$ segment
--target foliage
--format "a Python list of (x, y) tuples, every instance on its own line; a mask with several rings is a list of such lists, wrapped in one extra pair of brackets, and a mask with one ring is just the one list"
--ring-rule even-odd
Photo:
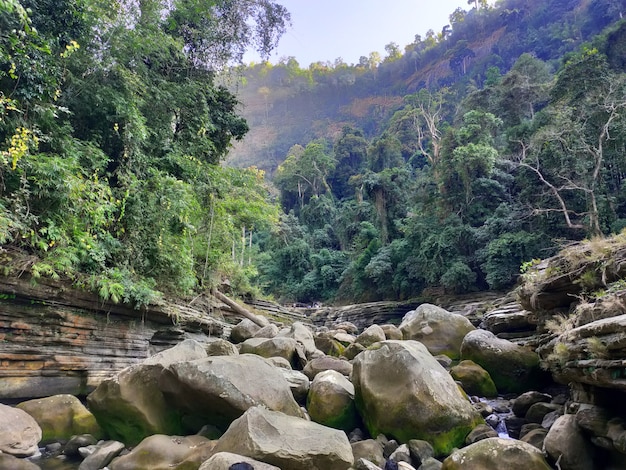
[[(230, 91), (214, 82), (216, 70), (241, 57), (242, 51), (252, 43), (268, 54), (290, 18), (283, 6), (267, 0), (251, 0), (234, 5), (226, 1), (208, 2), (102, 2), (98, 0), (47, 0), (40, 2), (5, 0), (0, 3), (0, 244), (33, 256), (29, 268), (34, 279), (44, 276), (69, 279), (78, 286), (95, 291), (105, 300), (131, 303), (138, 307), (157, 301), (163, 293), (185, 295), (202, 287), (212, 287), (216, 278), (229, 276), (241, 290), (252, 290), (249, 279), (254, 276), (252, 233), (270, 226), (279, 216), (260, 171), (222, 168), (218, 166), (234, 140), (241, 139), (249, 127), (237, 112), (238, 100)], [(4, 272), (19, 268), (7, 257)]]

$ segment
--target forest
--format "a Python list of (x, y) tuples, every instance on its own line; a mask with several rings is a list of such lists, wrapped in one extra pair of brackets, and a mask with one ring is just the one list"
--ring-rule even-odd
[(98, 293), (102, 299), (142, 306), (166, 297), (184, 298), (225, 285), (235, 294), (293, 302), (348, 303), (512, 287), (523, 270), (572, 241), (619, 232), (626, 227), (626, 68), (626, 27), (620, 0), (575, 0), (475, 2), (450, 14), (450, 24), (403, 48), (390, 42), (385, 58), (365, 54), (357, 65), (316, 63), (303, 70), (293, 57), (276, 64), (240, 64), (245, 50), (253, 46), (266, 55), (289, 25), (289, 12), (272, 0), (203, 1), (0, 0), (0, 266), (5, 276), (52, 277)]

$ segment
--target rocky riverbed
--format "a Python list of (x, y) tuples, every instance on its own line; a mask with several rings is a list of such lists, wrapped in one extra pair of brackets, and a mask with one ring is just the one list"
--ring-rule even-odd
[[(594, 302), (577, 303), (562, 294), (567, 288), (562, 275), (556, 280), (536, 274), (534, 290), (526, 284), (515, 296), (444, 307), (426, 303), (382, 305), (378, 315), (374, 304), (365, 305), (368, 321), (351, 322), (359, 306), (315, 314), (314, 323), (286, 312), (266, 318), (256, 316), (232, 324), (196, 309), (189, 319), (179, 316), (175, 325), (156, 322), (143, 327), (147, 333), (136, 337), (124, 354), (131, 358), (106, 375), (101, 369), (77, 394), (72, 381), (39, 382), (43, 386), (33, 389), (33, 378), (46, 377), (47, 367), (53, 365), (53, 376), (63, 376), (60, 359), (46, 363), (35, 341), (51, 337), (50, 328), (30, 329), (25, 321), (3, 325), (4, 340), (0, 353), (12, 359), (3, 361), (3, 374), (14, 377), (4, 389), (6, 404), (0, 406), (0, 468), (57, 468), (50, 465), (63, 465), (84, 470), (165, 469), (397, 469), (610, 469), (626, 469), (626, 432), (623, 407), (624, 390), (623, 291), (616, 289)], [(91, 347), (101, 331), (108, 331), (101, 315), (94, 315), (93, 333), (66, 344), (65, 353), (73, 347), (98, 363)], [(52, 313), (53, 304), (24, 302), (24, 295), (17, 306), (29, 305), (31, 322), (59, 317), (68, 325), (71, 317)], [(21, 384), (16, 373), (20, 356), (27, 365), (29, 355), (44, 363), (24, 370)], [(121, 353), (125, 343), (119, 340), (118, 348), (102, 348), (102, 362)], [(110, 311), (108, 320), (123, 323), (123, 311)], [(21, 394), (37, 389), (38, 398), (20, 401)], [(75, 362), (66, 362), (70, 377)], [(576, 278), (571, 276), (572, 289), (577, 289)], [(44, 449), (48, 459), (37, 458)], [(70, 330), (55, 333), (58, 339)]]

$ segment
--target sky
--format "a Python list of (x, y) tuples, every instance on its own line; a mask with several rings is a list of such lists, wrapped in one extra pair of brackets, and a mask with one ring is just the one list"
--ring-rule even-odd
[[(387, 55), (384, 46), (394, 41), (403, 52), (405, 46), (413, 42), (416, 34), (420, 34), (423, 39), (429, 28), (439, 33), (445, 24), (449, 24), (449, 15), (459, 7), (467, 11), (471, 8), (466, 0), (277, 0), (291, 13), (292, 25), (281, 39), (278, 47), (268, 60), (274, 64), (284, 57), (295, 57), (301, 68), (307, 68), (313, 61), (334, 62), (338, 57), (348, 64), (357, 64), (361, 56), (366, 56), (375, 51), (380, 52), (382, 59)], [(247, 62), (260, 62), (260, 57), (248, 53), (243, 60)]]

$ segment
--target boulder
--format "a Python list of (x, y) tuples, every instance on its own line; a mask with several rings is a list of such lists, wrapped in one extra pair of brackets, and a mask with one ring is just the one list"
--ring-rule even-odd
[(74, 435), (85, 434), (90, 434), (101, 438), (102, 432), (94, 416), (81, 402), (78, 398), (72, 395), (55, 395), (50, 397), (31, 400), (20, 403), (16, 407), (25, 411), (35, 419), (42, 431), (42, 441), (59, 440), (65, 441)]
[(159, 384), (171, 407), (179, 410), (188, 420), (188, 432), (196, 432), (203, 424), (211, 424), (225, 430), (232, 421), (240, 416), (250, 407), (259, 405), (294, 416), (301, 417), (302, 413), (291, 392), (290, 387), (279, 370), (268, 363), (265, 359), (253, 354), (242, 354), (235, 356), (217, 356), (195, 361), (173, 364), (163, 371)]
[(294, 364), (294, 356), (296, 352), (296, 347), (297, 343), (295, 339), (283, 337), (265, 338), (255, 338), (257, 337), (248, 339), (241, 343), (240, 348), (240, 354), (255, 354), (266, 358), (273, 357), (282, 357), (286, 359), (292, 364)]
[(124, 444), (118, 441), (108, 440), (110, 441), (102, 441), (98, 443), (92, 453), (89, 454), (81, 463), (78, 468), (78, 470), (99, 470), (104, 468), (116, 457), (123, 451), (125, 447)]
[(182, 434), (179, 413), (174, 409), (166, 404), (158, 382), (160, 376), (163, 370), (163, 366), (159, 364), (138, 364), (124, 369), (115, 376), (104, 381), (86, 398), (89, 408), (107, 435), (130, 445), (135, 445), (145, 438), (153, 434)]
[(213, 340), (207, 343), (205, 347), (207, 356), (215, 356), (238, 355), (239, 351), (235, 345), (224, 339), (218, 338), (214, 338)]
[(548, 403), (552, 400), (552, 396), (547, 394), (536, 391), (529, 391), (523, 393), (513, 400), (512, 405), (512, 410), (515, 415), (519, 417), (525, 417), (528, 410), (533, 404), (540, 402), (544, 402)]
[(384, 324), (380, 326), (383, 330), (385, 334), (385, 338), (388, 340), (402, 340), (403, 338), (403, 334), (401, 330), (395, 325), (391, 324)]
[(317, 374), (311, 384), (307, 399), (307, 410), (312, 420), (323, 425), (349, 432), (358, 426), (358, 415), (354, 401), (354, 387), (350, 381), (342, 374), (333, 370), (327, 370)]
[(465, 443), (469, 445), (484, 439), (498, 437), (498, 432), (492, 427), (486, 424), (479, 424), (470, 432), (466, 438)]
[(358, 354), (367, 349), (367, 348), (359, 343), (355, 343), (350, 344), (347, 348), (346, 347), (343, 353), (343, 357), (344, 357), (350, 361), (351, 360), (355, 358)]
[(202, 462), (211, 456), (215, 443), (202, 436), (194, 435), (185, 437), (160, 435), (154, 435), (145, 439), (128, 453), (113, 460), (109, 466), (109, 470), (186, 470), (190, 468), (198, 468)]
[(41, 440), (42, 436), (42, 430), (34, 418), (24, 411), (4, 404), (0, 404), (0, 453), (5, 453), (17, 457), (28, 457), (34, 455), (38, 452), (38, 444)]
[(443, 461), (442, 470), (499, 470), (503, 469), (512, 470), (551, 470), (550, 466), (546, 461), (541, 451), (530, 444), (515, 440), (494, 437), (482, 440), (454, 452)]
[(385, 333), (381, 327), (377, 325), (371, 325), (369, 327), (356, 337), (355, 342), (356, 343), (360, 344), (366, 348), (378, 342), (383, 341), (386, 339)]
[(542, 385), (545, 379), (545, 375), (540, 368), (538, 355), (533, 351), (509, 341), (497, 337), (491, 332), (484, 330), (474, 330), (467, 334), (461, 345), (461, 356), (463, 360), (469, 359), (480, 365), (488, 372), (500, 393), (517, 393), (538, 388)]
[(497, 396), (497, 390), (495, 385), (488, 372), (476, 363), (470, 360), (464, 360), (457, 365), (451, 368), (450, 373), (453, 378), (460, 382), (465, 392), (469, 395), (476, 395), (482, 397), (493, 397)]
[(248, 457), (228, 452), (218, 452), (212, 456), (200, 466), (199, 470), (239, 470), (236, 465), (245, 463), (250, 465), (245, 467), (242, 464), (239, 468), (242, 470), (281, 470), (280, 468)]
[(310, 381), (306, 375), (299, 371), (283, 368), (276, 368), (286, 380), (290, 388), (294, 398), (299, 403), (303, 403), (306, 401), (310, 388)]
[(39, 466), (25, 459), (21, 459), (9, 454), (5, 453), (0, 453), (0, 468), (10, 470), (41, 470)]
[(234, 421), (216, 445), (215, 452), (229, 452), (247, 456), (276, 466), (283, 470), (348, 470), (354, 462), (351, 448), (345, 433), (313, 422), (256, 406), (248, 409), (241, 417)]
[[(310, 328), (305, 325), (301, 322), (294, 322), (288, 331), (284, 333), (284, 336), (295, 339), (299, 343), (303, 346), (307, 357), (310, 357), (317, 349), (314, 338), (313, 334)], [(281, 337), (283, 334), (281, 332)]]
[(432, 356), (423, 344), (416, 341), (391, 341), (382, 342), (357, 356), (354, 360), (352, 379), (355, 389), (355, 399), (357, 407), (371, 435), (385, 434), (404, 442), (414, 439), (426, 440), (432, 444), (437, 455), (446, 455), (454, 448), (463, 444), (466, 436), (475, 426), (483, 421), (448, 373)]
[(272, 338), (276, 337), (279, 333), (279, 330), (277, 326), (273, 324), (269, 324), (269, 325), (263, 327), (254, 333), (253, 338)]
[(308, 362), (304, 368), (303, 371), (312, 381), (318, 373), (327, 370), (334, 370), (349, 378), (351, 374), (354, 366), (349, 362), (343, 359), (330, 356), (321, 356), (323, 357), (316, 358)]
[(207, 357), (205, 346), (192, 339), (186, 339), (173, 347), (160, 352), (144, 360), (143, 363), (147, 365), (153, 365), (158, 364), (165, 367), (173, 363), (198, 359), (201, 359)]
[(542, 428), (538, 428), (530, 431), (525, 434), (519, 440), (528, 443), (541, 450), (543, 449), (544, 445), (545, 438), (549, 430)]
[(314, 341), (317, 349), (321, 351), (325, 354), (331, 356), (338, 357), (342, 355), (345, 347), (342, 343), (330, 337), (325, 334), (321, 335), (315, 336)]
[(467, 318), (458, 314), (451, 313), (440, 307), (429, 304), (422, 304), (417, 309), (406, 314), (399, 328), (402, 332), (404, 340), (415, 340), (424, 344), (432, 355), (444, 354), (453, 359), (458, 359), (460, 355), (460, 349), (464, 336), (475, 328)]
[(244, 341), (253, 337), (255, 333), (259, 331), (261, 327), (250, 320), (246, 318), (241, 321), (231, 329), (230, 336), (231, 341), (236, 344)]
[(528, 410), (525, 416), (526, 421), (530, 423), (535, 423), (542, 424), (543, 421), (547, 414), (556, 411), (563, 415), (563, 405), (541, 402), (539, 402), (532, 405)]
[(79, 434), (71, 437), (66, 444), (63, 449), (63, 454), (70, 457), (76, 457), (80, 456), (79, 450), (81, 447), (94, 446), (98, 442), (96, 438), (89, 434)]
[(600, 467), (594, 464), (595, 450), (593, 444), (583, 435), (582, 431), (576, 423), (576, 416), (568, 414), (560, 417), (552, 426), (545, 437), (544, 444), (545, 451), (549, 457), (555, 461), (559, 460), (560, 470), (593, 470)]
[(380, 467), (385, 466), (385, 459), (383, 455), (383, 449), (381, 443), (373, 439), (362, 440), (351, 444), (354, 460), (357, 461), (362, 458)]
[(434, 450), (432, 446), (429, 442), (423, 440), (413, 439), (407, 443), (412, 461), (415, 465), (419, 467), (424, 462), (430, 458), (434, 457)]

